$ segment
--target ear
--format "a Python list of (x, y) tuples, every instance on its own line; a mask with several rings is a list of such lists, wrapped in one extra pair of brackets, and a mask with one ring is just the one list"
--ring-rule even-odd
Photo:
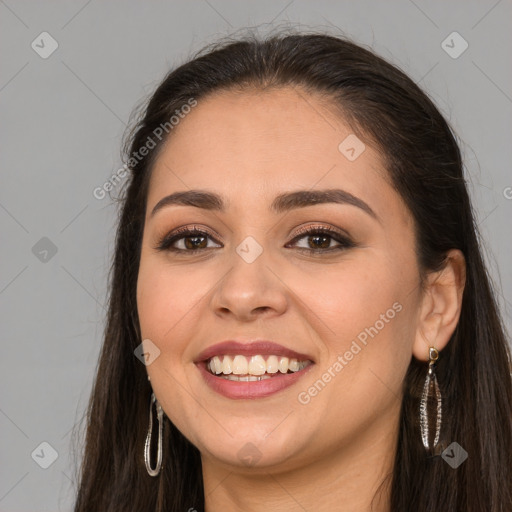
[(460, 315), (466, 276), (466, 269), (465, 258), (460, 250), (452, 249), (447, 254), (444, 266), (442, 270), (428, 274), (425, 281), (423, 296), (421, 302), (415, 339), (413, 346), (413, 354), (419, 361), (429, 361), (429, 347), (434, 347), (440, 352), (448, 343), (457, 325)]

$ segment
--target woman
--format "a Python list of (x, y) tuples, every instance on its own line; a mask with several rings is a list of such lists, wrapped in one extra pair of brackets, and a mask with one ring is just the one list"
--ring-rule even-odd
[(435, 510), (474, 512), (512, 510), (512, 393), (510, 352), (480, 251), (458, 145), (448, 125), (428, 97), (400, 70), (353, 42), (322, 34), (291, 34), (219, 43), (168, 74), (150, 99), (127, 142), (127, 164), (131, 174), (122, 205), (111, 283), (108, 324), (88, 414), (87, 438), (75, 511), (202, 511), (269, 510), (425, 512)]

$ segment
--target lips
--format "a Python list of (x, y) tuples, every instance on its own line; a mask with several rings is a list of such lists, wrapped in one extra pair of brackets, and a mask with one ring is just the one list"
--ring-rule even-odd
[(234, 340), (228, 340), (209, 347), (200, 353), (194, 362), (197, 363), (204, 362), (215, 356), (237, 354), (247, 356), (264, 355), (271, 355), (282, 356), (299, 360), (309, 360), (315, 362), (311, 355), (297, 352), (288, 348), (273, 342), (265, 340), (256, 340), (248, 342), (242, 342)]
[(301, 370), (290, 374), (283, 374), (259, 381), (238, 381), (227, 380), (217, 375), (214, 375), (206, 369), (206, 362), (198, 362), (196, 365), (204, 381), (214, 392), (232, 400), (245, 400), (249, 399), (253, 400), (266, 398), (289, 389), (312, 370), (315, 365), (312, 364)]
[[(213, 391), (230, 399), (256, 399), (268, 397), (282, 391), (290, 387), (305, 375), (310, 372), (315, 365), (315, 361), (311, 355), (295, 351), (284, 346), (268, 340), (228, 340), (209, 347), (200, 353), (194, 362), (204, 381)], [(255, 380), (250, 376), (248, 381), (231, 380), (224, 375), (213, 374), (207, 367), (208, 361), (215, 356), (244, 356), (252, 360), (252, 356), (276, 356), (293, 361), (298, 362), (311, 361), (308, 366), (291, 373), (282, 373), (278, 372), (271, 375), (267, 373), (261, 376), (262, 380)]]

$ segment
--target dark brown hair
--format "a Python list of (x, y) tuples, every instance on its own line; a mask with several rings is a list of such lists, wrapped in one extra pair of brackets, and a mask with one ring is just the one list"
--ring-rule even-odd
[(251, 88), (291, 87), (325, 96), (356, 133), (379, 149), (391, 181), (413, 215), (418, 259), (423, 275), (443, 267), (447, 250), (460, 249), (466, 258), (466, 279), (460, 320), (437, 364), (437, 373), (443, 398), (442, 447), (457, 441), (468, 453), (468, 459), (455, 470), (436, 453), (428, 455), (422, 445), (418, 422), (419, 398), (428, 365), (412, 358), (404, 381), (398, 444), (393, 473), (389, 476), (392, 512), (429, 512), (436, 510), (468, 512), (512, 512), (512, 387), (510, 353), (491, 283), (482, 259), (474, 217), (467, 190), (459, 147), (450, 127), (426, 94), (404, 73), (372, 52), (345, 38), (316, 33), (290, 33), (260, 38), (252, 35), (221, 42), (204, 49), (192, 59), (169, 73), (147, 102), (128, 137), (125, 154), (131, 171), (122, 199), (114, 259), (111, 270), (107, 325), (87, 415), (87, 428), (75, 512), (182, 512), (194, 507), (199, 512), (205, 510), (200, 453), (166, 417), (164, 433), (164, 465), (158, 478), (148, 476), (143, 458), (151, 391), (144, 365), (133, 355), (141, 341), (136, 302), (136, 288), (148, 186), (152, 165), (165, 138), (142, 159), (132, 157), (174, 113), (192, 98), (198, 101), (215, 92)]

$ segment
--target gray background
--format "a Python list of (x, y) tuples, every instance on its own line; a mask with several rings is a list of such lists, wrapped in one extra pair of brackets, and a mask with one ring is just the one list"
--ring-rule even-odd
[[(83, 413), (91, 388), (104, 322), (107, 272), (114, 241), (115, 208), (108, 199), (96, 200), (92, 194), (121, 166), (119, 154), (120, 139), (133, 107), (153, 89), (170, 67), (183, 62), (194, 51), (221, 36), (247, 26), (259, 26), (260, 34), (277, 25), (297, 25), (349, 35), (398, 65), (429, 92), (461, 138), (475, 206), (489, 264), (509, 331), (512, 293), (510, 217), (512, 209), (511, 171), (512, 141), (511, 1), (309, 1), (298, 0), (245, 2), (223, 0), (158, 2), (114, 1), (0, 1), (2, 158), (0, 197), (1, 256), (0, 289), (1, 354), (0, 393), (0, 512), (71, 510), (73, 501), (73, 459), (71, 429)], [(451, 58), (441, 43), (456, 30), (470, 46), (457, 58)], [(58, 42), (58, 49), (45, 60), (31, 47), (33, 41), (48, 52), (50, 41), (37, 36), (46, 31)], [(462, 40), (447, 41), (452, 53), (462, 48)], [(40, 443), (47, 442), (59, 455), (46, 470), (39, 466), (52, 462), (52, 449)]]

